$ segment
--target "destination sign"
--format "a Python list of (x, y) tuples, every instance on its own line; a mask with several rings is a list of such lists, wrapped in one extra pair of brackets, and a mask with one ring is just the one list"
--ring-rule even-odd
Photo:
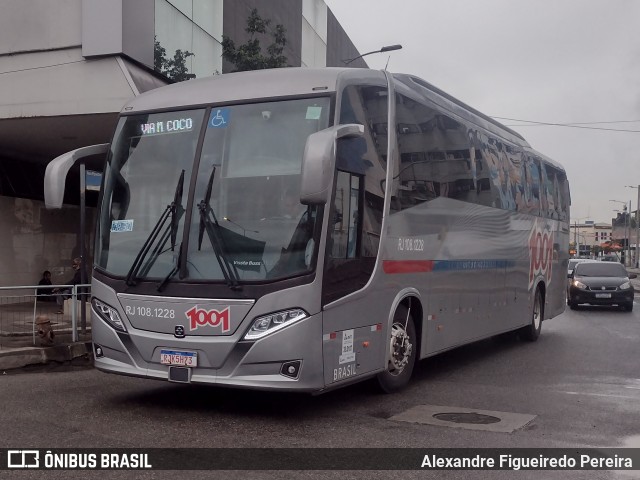
[(193, 128), (193, 118), (180, 118), (170, 120), (147, 123), (140, 124), (140, 130), (143, 135), (153, 135), (169, 133), (175, 133), (191, 131)]

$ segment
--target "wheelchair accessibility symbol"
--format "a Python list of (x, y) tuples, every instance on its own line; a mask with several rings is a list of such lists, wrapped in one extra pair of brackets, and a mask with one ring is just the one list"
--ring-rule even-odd
[(213, 109), (211, 113), (209, 123), (209, 127), (214, 128), (225, 128), (229, 122), (230, 112), (230, 108), (222, 108), (218, 109)]

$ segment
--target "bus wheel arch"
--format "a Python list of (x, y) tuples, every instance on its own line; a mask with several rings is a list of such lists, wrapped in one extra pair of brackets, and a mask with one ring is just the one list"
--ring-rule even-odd
[(418, 298), (411, 295), (405, 295), (394, 302), (394, 310), (390, 318), (388, 331), (389, 333), (387, 351), (385, 362), (385, 370), (379, 373), (376, 378), (381, 389), (387, 393), (395, 392), (405, 387), (410, 381), (416, 362), (419, 357), (421, 330), (422, 307)]

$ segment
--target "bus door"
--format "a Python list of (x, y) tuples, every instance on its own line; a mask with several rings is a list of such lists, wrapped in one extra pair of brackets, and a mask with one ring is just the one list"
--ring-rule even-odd
[(371, 371), (380, 366), (380, 360), (384, 355), (384, 346), (382, 340), (382, 328), (377, 326), (382, 320), (376, 316), (381, 310), (372, 306), (372, 300), (369, 295), (360, 293), (371, 277), (375, 263), (375, 256), (365, 256), (363, 245), (364, 232), (370, 229), (370, 222), (364, 218), (363, 199), (364, 176), (344, 171), (337, 171), (335, 194), (331, 207), (323, 286), (323, 352), (325, 367), (325, 381), (327, 385), (353, 376)]
[(379, 250), (384, 206), (386, 173), (388, 102), (386, 86), (370, 85), (348, 85), (342, 92), (339, 106), (340, 124), (364, 124), (364, 135), (358, 138), (340, 138), (336, 145), (336, 167), (333, 196), (329, 206), (329, 220), (323, 279), (322, 303), (323, 307), (323, 350), (325, 381), (327, 385), (380, 368), (384, 365), (385, 347), (383, 328), (386, 324), (391, 299), (385, 298), (386, 292), (371, 282)]

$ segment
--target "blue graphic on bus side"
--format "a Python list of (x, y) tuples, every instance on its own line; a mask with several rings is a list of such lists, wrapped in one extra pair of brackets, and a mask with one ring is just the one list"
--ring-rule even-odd
[(438, 260), (434, 262), (433, 271), (454, 271), (477, 270), (489, 270), (509, 268), (515, 266), (515, 262), (508, 260), (450, 260), (446, 261)]
[(211, 112), (210, 118), (208, 124), (208, 128), (226, 128), (229, 122), (230, 118), (230, 108), (214, 108)]

